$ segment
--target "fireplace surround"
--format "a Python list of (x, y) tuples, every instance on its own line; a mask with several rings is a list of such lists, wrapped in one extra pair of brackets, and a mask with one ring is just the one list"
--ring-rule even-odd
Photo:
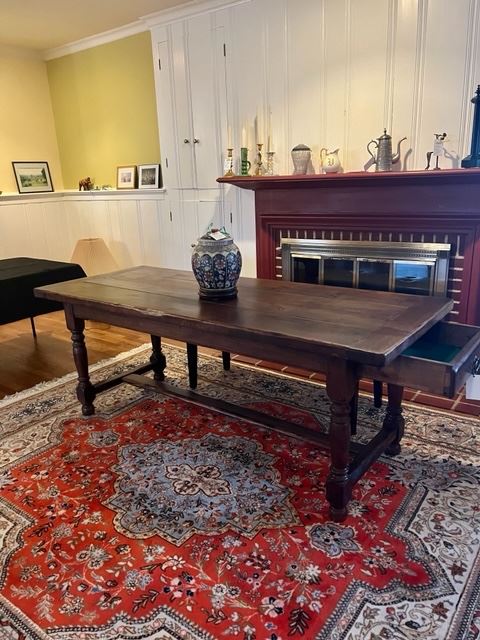
[(255, 191), (257, 275), (262, 278), (282, 278), (282, 239), (353, 241), (400, 243), (435, 243), (451, 245), (448, 275), (447, 294), (454, 299), (454, 308), (447, 319), (472, 324), (480, 324), (480, 169), (451, 169), (453, 170), (371, 173), (367, 172), (300, 176), (222, 177), (219, 181)]

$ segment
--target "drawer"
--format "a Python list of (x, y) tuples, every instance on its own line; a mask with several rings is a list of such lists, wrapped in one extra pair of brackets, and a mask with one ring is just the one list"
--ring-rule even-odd
[(453, 397), (462, 386), (471, 372), (475, 355), (480, 355), (480, 327), (446, 322), (439, 322), (391, 363), (385, 367), (381, 368), (366, 366), (362, 368), (361, 375), (367, 377), (384, 381), (449, 397)]

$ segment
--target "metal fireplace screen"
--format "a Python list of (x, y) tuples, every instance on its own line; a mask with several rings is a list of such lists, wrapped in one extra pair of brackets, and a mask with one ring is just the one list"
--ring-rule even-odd
[(282, 278), (292, 281), (312, 283), (423, 295), (446, 295), (449, 263), (450, 244), (324, 240), (281, 238), (282, 258)]

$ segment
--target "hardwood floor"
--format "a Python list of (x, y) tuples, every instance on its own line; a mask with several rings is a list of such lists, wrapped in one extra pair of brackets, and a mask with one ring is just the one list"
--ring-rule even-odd
[[(37, 339), (33, 338), (29, 319), (0, 326), (0, 398), (33, 386), (38, 383), (59, 377), (74, 370), (70, 333), (66, 328), (63, 311), (38, 316), (35, 320)], [(149, 341), (148, 335), (104, 324), (87, 321), (85, 333), (90, 364), (105, 359)]]

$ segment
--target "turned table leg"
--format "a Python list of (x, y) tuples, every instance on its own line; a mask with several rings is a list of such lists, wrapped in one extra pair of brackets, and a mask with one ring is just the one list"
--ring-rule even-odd
[(154, 373), (154, 379), (158, 381), (163, 381), (165, 378), (164, 371), (166, 367), (166, 360), (165, 356), (162, 351), (161, 344), (161, 338), (157, 336), (151, 335), (152, 353), (150, 357), (150, 362), (152, 366)]
[(394, 441), (386, 448), (386, 454), (393, 456), (399, 454), (401, 450), (401, 446), (400, 443), (404, 433), (404, 419), (402, 415), (402, 408), (403, 388), (404, 387), (392, 384), (387, 384), (388, 396), (388, 402), (386, 410), (386, 414), (383, 423), (383, 428), (389, 431), (394, 431), (396, 434)]
[(351, 497), (352, 484), (349, 478), (349, 465), (350, 459), (349, 450), (351, 431), (351, 402), (356, 390), (357, 381), (354, 368), (347, 360), (331, 359), (328, 364), (327, 371), (326, 390), (331, 403), (331, 413), (329, 434), (331, 465), (326, 484), (326, 496), (330, 506), (330, 513), (333, 520), (338, 521), (344, 520), (347, 515), (347, 505)]
[(76, 318), (70, 305), (65, 305), (65, 314), (67, 326), (71, 333), (74, 360), (78, 375), (78, 382), (76, 390), (77, 397), (81, 404), (82, 408), (82, 414), (85, 416), (93, 415), (95, 411), (93, 403), (96, 393), (95, 389), (90, 381), (88, 367), (88, 356), (85, 343), (84, 332), (85, 323), (83, 319)]
[(196, 344), (187, 343), (187, 361), (188, 369), (189, 385), (191, 389), (196, 389), (198, 380), (197, 372), (198, 366), (198, 348)]

